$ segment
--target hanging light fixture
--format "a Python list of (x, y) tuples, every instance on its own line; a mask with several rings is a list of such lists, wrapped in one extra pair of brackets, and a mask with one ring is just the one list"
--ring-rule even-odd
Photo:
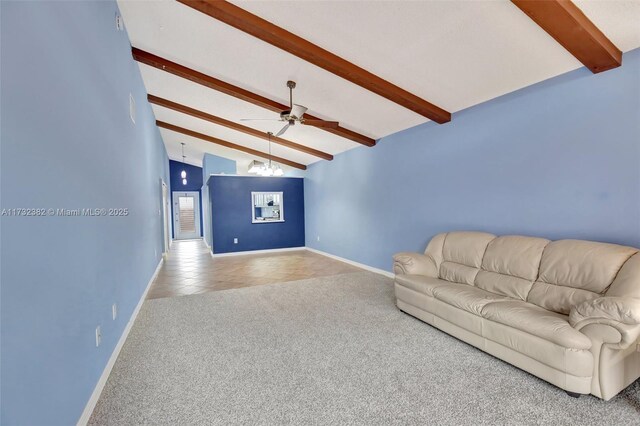
[(274, 133), (268, 132), (268, 140), (269, 160), (268, 162), (263, 169), (260, 174), (263, 176), (273, 176), (274, 171), (273, 171), (272, 167), (271, 150), (271, 138), (273, 134)]
[[(183, 185), (187, 185), (187, 178), (186, 180), (187, 174), (184, 168), (183, 169), (181, 172), (182, 183)], [(183, 167), (185, 164), (185, 160), (184, 149), (185, 143), (181, 143), (182, 147), (182, 159)]]
[(248, 168), (248, 173), (253, 174), (260, 174), (263, 169), (265, 168), (265, 164), (262, 162), (257, 160), (253, 160), (250, 164)]
[[(271, 138), (274, 134), (268, 131), (269, 149), (269, 159), (268, 163), (264, 164), (261, 170), (260, 169), (257, 173), (263, 176), (269, 177), (272, 176), (283, 176), (284, 172), (280, 166), (276, 163), (272, 163), (271, 146)], [(256, 163), (254, 160), (254, 164)]]
[(268, 156), (269, 161), (265, 162), (254, 160), (250, 163), (248, 169), (248, 173), (267, 177), (272, 176), (284, 176), (284, 171), (280, 165), (272, 161), (271, 148), (271, 139), (274, 133), (268, 132), (269, 147), (269, 151)]

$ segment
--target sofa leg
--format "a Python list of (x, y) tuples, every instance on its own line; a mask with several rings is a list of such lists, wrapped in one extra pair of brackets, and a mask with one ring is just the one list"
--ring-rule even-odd
[(582, 395), (580, 393), (570, 392), (571, 391), (566, 391), (567, 395), (574, 398), (578, 398)]

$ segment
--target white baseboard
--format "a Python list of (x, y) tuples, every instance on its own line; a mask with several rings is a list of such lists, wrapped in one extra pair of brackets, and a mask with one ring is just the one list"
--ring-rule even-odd
[(148, 283), (145, 290), (131, 316), (123, 332), (106, 365), (82, 414), (77, 423), (78, 426), (85, 426), (88, 422), (101, 394), (114, 365), (123, 346), (133, 325), (150, 289), (151, 285), (157, 276), (164, 261), (162, 257), (155, 271)]
[(260, 254), (264, 254), (281, 252), (294, 251), (305, 250), (307, 247), (302, 246), (300, 247), (285, 248), (275, 249), (255, 250), (251, 251), (245, 251), (225, 253), (218, 253), (220, 254), (211, 253), (212, 257), (216, 258), (219, 257), (236, 256), (241, 255)]
[(395, 277), (394, 273), (377, 268), (341, 257), (328, 253), (315, 249), (306, 246), (306, 250), (346, 263), (369, 271), (375, 273), (380, 274), (387, 277), (393, 278)]

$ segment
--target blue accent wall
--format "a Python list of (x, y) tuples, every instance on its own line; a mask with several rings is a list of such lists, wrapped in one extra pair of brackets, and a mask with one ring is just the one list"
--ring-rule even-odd
[[(201, 190), (203, 186), (203, 168), (173, 160), (169, 160), (170, 172), (170, 179), (172, 191), (197, 191), (198, 193), (200, 208), (200, 235), (203, 235), (203, 217), (202, 210), (203, 202)], [(187, 174), (187, 185), (183, 185), (182, 181), (181, 172), (184, 170)], [(175, 203), (172, 195), (171, 208), (172, 218), (175, 215), (174, 208)], [(175, 230), (172, 226), (172, 237), (175, 237)]]
[[(305, 246), (304, 191), (304, 180), (300, 178), (227, 176), (210, 176), (208, 183), (212, 217), (213, 245), (213, 253), (222, 253), (257, 250), (298, 247)], [(284, 222), (252, 224), (252, 202), (251, 191), (283, 192), (284, 202)], [(238, 237), (238, 244), (234, 244), (233, 239)]]
[[(70, 2), (0, 2), (1, 83), (1, 208), (80, 208), (127, 208), (130, 214), (120, 217), (1, 217), (1, 424), (6, 425), (72, 425), (78, 420), (161, 258), (163, 243), (161, 208), (161, 178), (169, 185), (169, 161), (146, 96), (138, 65), (132, 59), (127, 32), (115, 30), (116, 2), (112, 1)], [(136, 125), (129, 118), (129, 93), (136, 101)], [(95, 346), (95, 328), (102, 327), (102, 345)], [(111, 318), (111, 305), (117, 302), (119, 313), (116, 321)]]
[(391, 270), (392, 254), (401, 251), (423, 251), (428, 241), (437, 233), (454, 230), (481, 230), (499, 234), (521, 234), (547, 237), (552, 239), (576, 238), (640, 246), (640, 49), (625, 53), (622, 67), (595, 75), (583, 68), (534, 85), (454, 114), (452, 122), (442, 125), (428, 123), (385, 137), (373, 148), (357, 148), (336, 156), (332, 162), (322, 161), (310, 165), (305, 180), (307, 246), (385, 270)]
[(202, 169), (204, 185), (201, 192), (202, 196), (202, 216), (203, 224), (202, 229), (205, 242), (210, 246), (212, 245), (211, 218), (209, 195), (209, 191), (206, 185), (211, 174), (224, 174), (235, 175), (237, 170), (236, 161), (210, 154), (205, 153), (203, 157), (203, 167)]

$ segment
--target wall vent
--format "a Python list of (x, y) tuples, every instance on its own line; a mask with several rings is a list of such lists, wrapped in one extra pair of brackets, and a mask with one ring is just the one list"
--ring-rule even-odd
[(119, 31), (123, 31), (124, 29), (124, 23), (122, 18), (120, 14), (118, 13), (116, 13), (115, 17), (116, 25), (116, 29)]

